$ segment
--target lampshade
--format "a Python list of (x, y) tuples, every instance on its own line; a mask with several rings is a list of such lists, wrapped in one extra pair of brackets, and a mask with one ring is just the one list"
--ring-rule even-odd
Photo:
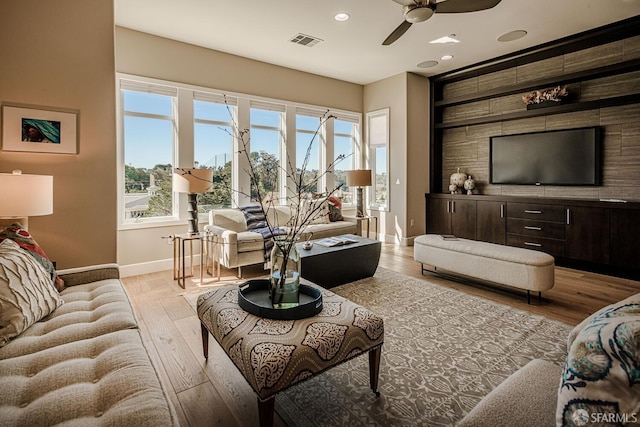
[(346, 172), (346, 176), (347, 186), (354, 187), (371, 186), (372, 182), (372, 175), (371, 170), (351, 170)]
[(211, 190), (213, 178), (213, 169), (180, 168), (174, 169), (173, 178), (173, 191), (181, 193), (203, 193)]
[(48, 215), (53, 213), (53, 176), (40, 175), (22, 174), (20, 170), (16, 170), (11, 173), (0, 173), (0, 217), (11, 217), (22, 218), (31, 216)]

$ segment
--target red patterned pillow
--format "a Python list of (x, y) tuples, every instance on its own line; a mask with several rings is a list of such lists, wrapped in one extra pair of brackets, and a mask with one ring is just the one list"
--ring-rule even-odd
[(28, 231), (23, 228), (21, 224), (17, 223), (14, 223), (0, 232), (0, 242), (9, 239), (15, 241), (21, 248), (25, 250), (39, 262), (49, 274), (58, 292), (60, 292), (65, 289), (64, 281), (59, 277), (58, 277), (53, 264), (42, 248), (30, 234)]
[(328, 201), (329, 209), (329, 218), (331, 222), (340, 221), (344, 220), (341, 209), (342, 209), (342, 197), (330, 196)]

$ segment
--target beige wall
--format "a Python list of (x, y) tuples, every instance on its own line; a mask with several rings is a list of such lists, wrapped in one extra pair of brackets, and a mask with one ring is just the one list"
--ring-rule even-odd
[[(428, 115), (429, 83), (427, 78), (409, 73), (403, 73), (365, 86), (363, 101), (364, 114), (389, 107), (390, 118), (389, 165), (389, 211), (372, 211), (371, 214), (378, 217), (381, 232), (387, 241), (394, 241), (403, 244), (411, 244), (411, 237), (424, 233), (424, 194), (428, 189), (428, 134), (429, 130)], [(412, 218), (415, 226), (410, 226)]]
[(116, 26), (116, 68), (118, 72), (126, 73), (239, 93), (354, 111), (361, 111), (363, 86), (278, 66), (188, 44)]
[(0, 101), (4, 104), (18, 104), (32, 107), (45, 106), (78, 111), (78, 155), (5, 152), (0, 151), (0, 173), (20, 168), (25, 173), (54, 175), (54, 214), (47, 216), (29, 218), (29, 229), (51, 258), (62, 268), (116, 261), (116, 168), (114, 76), (114, 13), (112, 0), (29, 0), (11, 1), (3, 0), (0, 5)]
[[(363, 86), (281, 67), (183, 43), (116, 26), (116, 68), (118, 72), (250, 95), (353, 111), (362, 111)], [(124, 271), (130, 273), (166, 269), (167, 263), (172, 257), (172, 248), (162, 237), (185, 231), (186, 223), (176, 226), (123, 230), (118, 231), (118, 264), (132, 266)]]

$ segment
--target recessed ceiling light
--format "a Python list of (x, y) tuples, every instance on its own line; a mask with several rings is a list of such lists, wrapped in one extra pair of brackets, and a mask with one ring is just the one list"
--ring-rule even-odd
[(498, 37), (497, 40), (501, 42), (508, 42), (516, 40), (521, 38), (527, 35), (527, 31), (523, 30), (516, 30), (504, 34)]
[(345, 13), (339, 13), (335, 15), (334, 18), (336, 21), (343, 22), (349, 20), (350, 16), (349, 14)]
[(435, 44), (443, 44), (454, 43), (458, 43), (461, 41), (455, 38), (455, 34), (452, 34), (448, 36), (444, 36), (434, 40), (433, 40), (428, 43)]
[(444, 61), (445, 61), (449, 60), (453, 58), (453, 55), (446, 54), (448, 55), (443, 55), (440, 59)]
[(438, 61), (432, 60), (426, 60), (428, 61), (424, 61), (418, 64), (417, 65), (418, 68), (430, 68), (435, 66), (438, 65)]

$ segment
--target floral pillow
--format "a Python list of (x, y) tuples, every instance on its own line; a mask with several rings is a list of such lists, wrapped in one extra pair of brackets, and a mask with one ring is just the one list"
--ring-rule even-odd
[(65, 289), (64, 281), (58, 277), (54, 266), (42, 248), (30, 234), (20, 223), (14, 223), (0, 232), (0, 242), (9, 239), (15, 241), (20, 247), (24, 249), (40, 263), (49, 274), (58, 292), (60, 292)]
[(559, 388), (556, 421), (558, 426), (590, 425), (597, 422), (603, 425), (625, 425), (635, 423), (634, 417), (640, 417), (640, 293), (620, 302), (604, 308), (590, 317), (590, 320), (577, 335), (570, 348), (565, 364)]
[(331, 196), (328, 198), (329, 218), (330, 222), (342, 221), (344, 218), (342, 214), (342, 198), (335, 196)]
[(301, 222), (306, 220), (307, 224), (325, 224), (329, 223), (329, 206), (327, 198), (325, 196), (317, 197), (317, 193), (314, 193), (313, 197), (302, 199), (299, 211)]

